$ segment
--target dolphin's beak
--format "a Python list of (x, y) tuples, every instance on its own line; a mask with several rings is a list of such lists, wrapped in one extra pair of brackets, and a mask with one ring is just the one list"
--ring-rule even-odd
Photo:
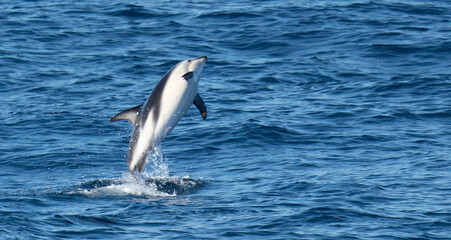
[(203, 66), (205, 63), (207, 59), (207, 56), (204, 56), (200, 57), (196, 59), (200, 65), (199, 66), (201, 71), (203, 67)]
[(195, 66), (196, 70), (195, 68), (196, 78), (198, 79), (205, 63), (206, 63), (207, 57), (208, 56), (204, 56), (200, 57), (195, 60), (197, 63), (197, 65)]
[(203, 56), (198, 58), (199, 60), (203, 60), (203, 61), (207, 60), (207, 56)]

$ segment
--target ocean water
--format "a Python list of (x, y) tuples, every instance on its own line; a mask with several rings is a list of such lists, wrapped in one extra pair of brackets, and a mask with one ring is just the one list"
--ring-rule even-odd
[[(447, 1), (411, 1), (393, 0), (371, 1), (213, 1), (209, 0), (179, 1), (37, 1), (20, 0), (0, 2), (0, 239), (451, 239), (451, 3)], [(110, 118), (119, 112), (144, 102), (160, 78), (180, 60), (208, 55), (199, 86), (199, 93), (206, 103), (209, 116), (204, 122), (194, 105), (150, 158), (142, 179), (136, 180), (128, 173), (126, 158), (131, 126), (125, 122), (109, 122)]]

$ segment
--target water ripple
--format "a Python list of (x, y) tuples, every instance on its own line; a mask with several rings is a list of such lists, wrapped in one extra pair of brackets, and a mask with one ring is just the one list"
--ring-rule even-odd
[[(0, 183), (0, 238), (12, 239), (113, 238), (216, 239), (220, 238), (317, 239), (447, 239), (450, 234), (450, 120), (450, 4), (446, 1), (413, 2), (397, 0), (369, 1), (264, 1), (257, 4), (246, 0), (218, 3), (214, 1), (109, 2), (102, 0), (91, 2), (48, 2), (20, 1), (0, 3), (0, 93), (1, 97), (0, 120)], [(150, 159), (143, 178), (138, 180), (127, 175), (126, 157), (131, 128), (128, 123), (109, 123), (110, 117), (145, 100), (159, 79), (180, 60), (205, 55), (209, 57), (199, 84), (199, 93), (207, 104), (208, 120), (203, 121), (195, 107), (190, 108), (186, 115), (161, 146), (163, 155)]]

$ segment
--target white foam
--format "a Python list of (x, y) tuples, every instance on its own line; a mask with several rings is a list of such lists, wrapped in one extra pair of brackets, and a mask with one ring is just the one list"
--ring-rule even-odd
[(99, 184), (87, 182), (86, 181), (87, 187), (82, 187), (74, 191), (70, 192), (70, 194), (80, 194), (92, 197), (113, 197), (117, 196), (119, 197), (126, 196), (149, 197), (167, 197), (176, 196), (175, 188), (173, 193), (163, 192), (158, 190), (156, 183), (165, 183), (169, 182), (174, 184), (183, 188), (195, 187), (196, 183), (187, 182), (183, 181), (189, 179), (189, 177), (182, 177), (182, 178), (174, 176), (170, 177), (169, 174), (168, 166), (159, 147), (156, 147), (152, 152), (147, 161), (147, 167), (145, 167), (151, 171), (144, 170), (141, 175), (133, 176), (129, 173), (124, 173), (121, 178), (112, 180), (96, 180), (101, 182), (104, 181), (103, 184)]
[(95, 186), (89, 189), (79, 189), (70, 193), (81, 194), (86, 196), (95, 197), (116, 197), (126, 196), (149, 197), (163, 197), (176, 196), (176, 194), (169, 194), (164, 192), (158, 191), (156, 184), (151, 182), (147, 183), (143, 180), (139, 180), (127, 173), (120, 179), (114, 181), (110, 184), (106, 186), (96, 187)]
[(175, 194), (169, 194), (162, 192), (158, 191), (154, 183), (149, 185), (141, 183), (131, 182), (127, 182), (120, 184), (113, 184), (108, 186), (91, 189), (86, 189), (80, 192), (81, 194), (92, 197), (97, 197), (120, 196), (129, 196), (150, 197), (162, 197), (175, 196)]

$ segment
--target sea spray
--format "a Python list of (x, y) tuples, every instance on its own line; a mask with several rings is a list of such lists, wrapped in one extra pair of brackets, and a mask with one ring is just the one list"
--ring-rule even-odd
[(153, 149), (153, 153), (149, 156), (145, 171), (133, 175), (129, 172), (124, 172), (120, 178), (114, 179), (93, 180), (85, 182), (79, 185), (75, 191), (68, 192), (71, 194), (80, 194), (91, 197), (122, 197), (127, 196), (151, 198), (167, 197), (176, 196), (180, 194), (188, 194), (209, 181), (201, 179), (192, 179), (187, 176), (183, 177), (173, 176), (169, 176), (169, 170), (165, 159), (159, 147)]
[(162, 178), (169, 177), (169, 173), (168, 166), (163, 155), (161, 151), (161, 148), (158, 146), (153, 149), (153, 151), (149, 157), (147, 161), (148, 161), (148, 165), (151, 169), (150, 173), (145, 171), (142, 173), (144, 177), (158, 177)]

